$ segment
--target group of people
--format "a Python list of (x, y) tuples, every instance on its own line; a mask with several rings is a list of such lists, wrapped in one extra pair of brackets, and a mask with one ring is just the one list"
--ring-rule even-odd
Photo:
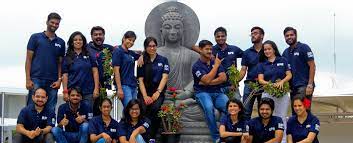
[[(15, 139), (16, 142), (56, 142), (60, 143), (73, 142), (93, 142), (102, 143), (106, 142), (137, 143), (143, 143), (156, 138), (161, 120), (157, 114), (164, 100), (170, 70), (168, 58), (157, 54), (158, 43), (154, 37), (147, 37), (144, 41), (144, 51), (140, 53), (130, 50), (138, 36), (132, 31), (127, 31), (123, 36), (121, 45), (115, 47), (104, 43), (105, 31), (102, 27), (96, 26), (91, 29), (91, 35), (92, 41), (88, 43), (84, 35), (78, 31), (71, 34), (67, 43), (67, 50), (63, 39), (57, 36), (55, 32), (59, 26), (61, 18), (58, 13), (49, 13), (46, 23), (47, 27), (44, 32), (33, 34), (28, 41), (25, 69), (26, 73), (26, 87), (29, 91), (26, 107), (22, 109), (18, 117)], [(191, 48), (201, 56), (192, 66), (192, 75), (194, 79), (194, 93), (196, 100), (202, 108), (214, 142), (281, 142), (283, 138), (287, 138), (287, 142), (318, 142), (317, 138), (320, 124), (318, 120), (310, 111), (310, 104), (305, 104), (308, 99), (310, 102), (314, 88), (315, 64), (313, 54), (308, 45), (298, 42), (296, 29), (289, 27), (285, 28), (284, 33), (285, 40), (289, 46), (281, 56), (275, 43), (270, 40), (263, 42), (265, 31), (259, 27), (252, 27), (251, 32), (251, 40), (254, 46), (244, 51), (236, 46), (226, 44), (227, 32), (225, 28), (220, 27), (215, 30), (214, 34), (216, 45), (207, 40), (201, 40), (198, 45)], [(102, 99), (98, 98), (102, 88), (110, 89), (109, 81), (110, 75), (106, 74), (107, 55), (104, 51), (111, 53), (111, 65), (113, 69), (116, 95), (123, 103), (123, 118), (118, 122), (109, 115), (113, 107), (110, 99), (106, 98)], [(272, 84), (278, 88), (283, 88), (284, 82), (290, 82), (291, 88), (290, 97), (286, 94), (279, 99), (263, 92), (249, 96), (253, 89), (249, 87), (249, 82), (257, 82), (263, 85)], [(246, 76), (243, 97), (235, 86), (230, 83), (227, 69), (233, 65), (237, 66), (237, 58), (241, 58), (240, 81)], [(57, 101), (57, 93), (62, 83), (63, 89), (63, 99), (67, 102), (59, 106), (57, 116), (54, 112)], [(223, 114), (220, 127), (218, 128), (215, 117), (214, 108), (219, 109)], [(259, 117), (251, 119), (252, 107), (257, 98), (258, 104)], [(291, 103), (293, 116), (287, 121), (286, 116), (289, 103)], [(231, 91), (235, 91), (235, 98), (229, 99), (225, 94)], [(136, 78), (134, 74), (136, 60), (138, 65)]]

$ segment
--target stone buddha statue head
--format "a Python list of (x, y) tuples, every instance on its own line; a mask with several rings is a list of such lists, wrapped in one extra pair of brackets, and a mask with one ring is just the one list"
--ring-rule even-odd
[(171, 6), (169, 7), (168, 7), (166, 12), (161, 18), (162, 22), (161, 20), (162, 25), (160, 31), (161, 29), (161, 37), (162, 45), (160, 46), (164, 46), (172, 48), (179, 47), (183, 45), (184, 26), (183, 21), (183, 17), (179, 12), (177, 8), (178, 7)]

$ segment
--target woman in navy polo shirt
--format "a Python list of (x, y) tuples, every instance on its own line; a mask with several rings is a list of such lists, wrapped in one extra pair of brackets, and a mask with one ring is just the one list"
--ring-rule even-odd
[(138, 99), (132, 99), (127, 105), (124, 109), (124, 115), (120, 122), (119, 123), (119, 131), (118, 129), (119, 135), (119, 139), (120, 143), (145, 143), (147, 139), (147, 137), (146, 136), (150, 126), (150, 120), (146, 118), (142, 115), (144, 115), (143, 111), (142, 104)]
[(221, 138), (221, 142), (228, 143), (234, 143), (247, 142), (249, 135), (249, 128), (244, 118), (244, 107), (241, 101), (235, 98), (231, 98), (227, 103), (227, 105), (228, 115), (222, 117), (220, 125), (219, 130)]
[[(292, 75), (287, 60), (283, 57), (281, 57), (277, 47), (275, 43), (269, 40), (264, 42), (263, 47), (259, 54), (259, 59), (260, 63), (258, 66), (258, 79), (260, 84), (264, 85), (269, 84), (273, 84), (277, 88), (283, 88), (283, 84), (291, 79)], [(263, 97), (267, 97), (273, 99), (275, 103), (275, 107), (273, 114), (282, 118), (285, 126), (286, 124), (286, 117), (288, 109), (290, 98), (288, 94), (287, 92), (286, 94), (281, 97), (278, 98), (268, 94), (264, 92), (262, 96)], [(285, 142), (285, 136), (282, 141)]]
[(117, 143), (118, 141), (118, 122), (111, 117), (110, 113), (112, 109), (112, 103), (110, 99), (106, 98), (102, 100), (102, 101), (99, 108), (100, 108), (102, 114), (98, 116), (93, 117), (89, 122), (89, 127), (90, 141), (93, 143)]
[(122, 41), (122, 45), (118, 46), (118, 48), (114, 49), (112, 56), (112, 62), (114, 70), (114, 77), (116, 85), (117, 91), (117, 96), (122, 102), (124, 107), (126, 107), (127, 103), (132, 99), (136, 99), (137, 97), (137, 81), (135, 75), (134, 77), (135, 69), (135, 61), (139, 59), (140, 55), (129, 49), (133, 46), (136, 39), (136, 34), (132, 31), (127, 31), (124, 35)]
[(293, 108), (296, 114), (289, 118), (287, 125), (287, 131), (286, 129), (287, 135), (287, 142), (290, 143), (305, 143), (303, 142), (319, 143), (319, 141), (317, 137), (319, 133), (320, 123), (319, 119), (311, 113), (308, 109), (310, 109), (310, 104), (305, 104), (305, 102), (310, 102), (310, 100), (306, 99), (302, 96), (295, 96), (292, 102)]
[(86, 104), (92, 106), (94, 100), (99, 94), (99, 77), (98, 73), (97, 64), (95, 58), (90, 56), (85, 46), (87, 43), (85, 36), (81, 32), (77, 31), (72, 33), (68, 41), (68, 49), (64, 59), (62, 68), (63, 74), (63, 90), (64, 100), (68, 102), (68, 89), (75, 87), (80, 87), (82, 91), (82, 101), (88, 103)]
[(137, 69), (137, 74), (139, 83), (138, 98), (144, 103), (146, 111), (146, 115), (151, 121), (151, 127), (150, 138), (155, 138), (161, 121), (158, 115), (160, 108), (163, 103), (165, 96), (164, 94), (166, 89), (166, 84), (168, 79), (169, 69), (168, 59), (164, 57), (157, 54), (157, 40), (152, 37), (147, 37), (144, 42), (144, 47), (145, 51), (143, 53), (144, 62), (143, 66)]

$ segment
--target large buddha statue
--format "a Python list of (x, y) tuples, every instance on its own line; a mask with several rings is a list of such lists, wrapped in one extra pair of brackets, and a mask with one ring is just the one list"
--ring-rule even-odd
[(168, 58), (169, 64), (171, 69), (169, 74), (168, 87), (174, 86), (178, 89), (191, 89), (185, 87), (193, 81), (192, 72), (192, 64), (198, 59), (199, 55), (195, 52), (183, 46), (184, 36), (183, 38), (184, 33), (183, 16), (179, 13), (177, 8), (173, 6), (170, 7), (168, 7), (166, 13), (161, 17), (162, 23), (160, 30), (161, 32), (161, 45), (158, 49), (158, 54), (159, 54)]
[[(166, 2), (159, 5), (153, 9), (147, 18), (145, 25), (145, 31), (146, 37), (151, 36), (156, 38), (159, 46), (157, 52), (159, 54), (168, 58), (170, 69), (168, 83), (168, 87), (176, 87), (178, 93), (176, 103), (183, 103), (188, 106), (183, 111), (181, 119), (183, 127), (181, 133), (181, 143), (208, 142), (211, 140), (210, 134), (205, 121), (202, 109), (193, 98), (193, 86), (192, 65), (196, 62), (200, 55), (191, 50), (191, 46), (195, 44), (198, 38), (200, 28), (198, 18), (192, 9), (184, 4), (177, 2)], [(170, 95), (166, 95), (165, 103), (170, 103)]]

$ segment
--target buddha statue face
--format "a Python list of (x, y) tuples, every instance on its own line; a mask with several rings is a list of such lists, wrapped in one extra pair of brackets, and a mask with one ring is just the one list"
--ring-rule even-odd
[(168, 8), (166, 13), (162, 16), (162, 21), (161, 34), (163, 45), (167, 45), (165, 44), (166, 42), (171, 43), (175, 43), (180, 42), (179, 45), (182, 45), (183, 35), (183, 16), (179, 13), (177, 8), (172, 6)]

